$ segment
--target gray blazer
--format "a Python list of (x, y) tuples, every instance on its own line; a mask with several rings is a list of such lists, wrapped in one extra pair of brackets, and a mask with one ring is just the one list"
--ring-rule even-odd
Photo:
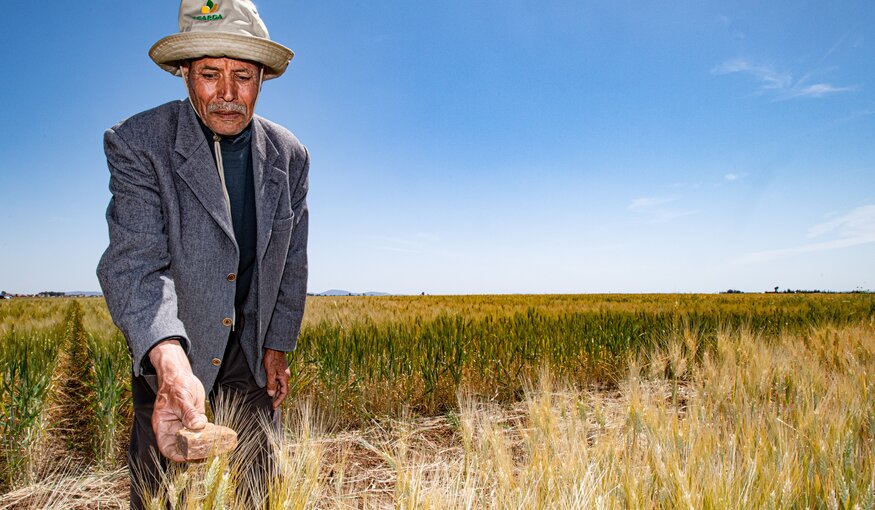
[[(187, 100), (171, 102), (136, 115), (107, 130), (104, 137), (112, 197), (106, 213), (110, 242), (96, 269), (111, 316), (127, 340), (132, 357), (134, 376), (143, 375), (144, 357), (153, 345), (170, 337), (181, 337), (195, 373), (209, 393), (220, 368), (214, 361), (222, 359), (231, 328), (241, 320), (235, 316), (235, 275), (239, 254), (216, 166), (191, 104)], [(257, 115), (252, 120), (252, 149), (257, 221), (257, 255), (251, 291), (244, 308), (243, 350), (257, 382), (264, 387), (263, 348), (293, 351), (300, 329), (306, 297), (308, 212), (306, 202), (308, 183), (309, 153), (288, 130)]]

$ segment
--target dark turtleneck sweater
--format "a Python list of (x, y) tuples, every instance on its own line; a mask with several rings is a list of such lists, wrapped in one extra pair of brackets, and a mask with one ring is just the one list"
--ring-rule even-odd
[[(232, 225), (240, 256), (238, 264), (236, 283), (235, 306), (239, 317), (242, 312), (242, 306), (250, 290), (256, 255), (256, 214), (253, 169), (251, 154), (251, 122), (242, 132), (234, 136), (220, 136), (220, 143), (225, 181), (230, 203)], [(207, 141), (215, 163), (214, 133), (198, 118)]]

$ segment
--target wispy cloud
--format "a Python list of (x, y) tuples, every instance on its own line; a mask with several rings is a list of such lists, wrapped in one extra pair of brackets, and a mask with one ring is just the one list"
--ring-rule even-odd
[(735, 181), (739, 179), (739, 175), (738, 175), (734, 173), (729, 173), (724, 175), (724, 180), (730, 182)]
[(803, 97), (818, 98), (831, 94), (854, 91), (858, 88), (854, 86), (837, 87), (827, 83), (820, 83), (807, 86), (799, 86), (791, 88), (782, 99), (805, 98)]
[(813, 238), (833, 234), (837, 235), (844, 238), (861, 238), (875, 236), (875, 205), (865, 205), (857, 208), (847, 214), (835, 218), (829, 221), (817, 224), (811, 227), (808, 232), (808, 237)]
[(734, 20), (725, 15), (718, 16), (718, 20), (729, 32), (732, 38), (739, 41), (746, 39), (748, 29), (743, 20)]
[(849, 115), (836, 119), (832, 124), (839, 124), (849, 122), (861, 118), (870, 116), (875, 114), (875, 107), (865, 109), (853, 111)]
[(850, 34), (846, 33), (837, 40), (825, 53), (820, 59), (820, 62), (823, 62), (840, 48), (844, 44)]
[(746, 59), (740, 57), (726, 61), (712, 69), (712, 74), (719, 75), (723, 75), (739, 73), (744, 73), (753, 76), (760, 84), (760, 90), (777, 90), (784, 89), (792, 85), (792, 76), (788, 74), (776, 71), (771, 66), (752, 63)]
[(832, 237), (829, 239), (788, 248), (759, 251), (745, 255), (741, 261), (745, 263), (764, 262), (798, 254), (824, 251), (875, 243), (875, 205), (866, 205), (857, 208), (848, 213), (828, 221), (817, 224), (808, 229), (807, 237), (811, 239)]
[(739, 57), (725, 61), (711, 69), (711, 73), (715, 75), (745, 74), (753, 77), (758, 84), (757, 93), (770, 95), (776, 100), (785, 100), (803, 98), (820, 98), (825, 96), (857, 90), (857, 86), (839, 86), (824, 82), (814, 83), (808, 83), (813, 73), (808, 73), (796, 80), (791, 73), (776, 70), (772, 65), (753, 62), (746, 58)]

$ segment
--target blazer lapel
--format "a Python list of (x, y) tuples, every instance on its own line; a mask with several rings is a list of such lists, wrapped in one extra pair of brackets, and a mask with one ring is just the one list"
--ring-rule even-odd
[(273, 225), (273, 221), (279, 198), (282, 194), (282, 177), (286, 172), (275, 164), (279, 154), (257, 117), (253, 117), (252, 149), (257, 221), (257, 261), (260, 262), (266, 251)]
[(175, 171), (186, 183), (210, 215), (230, 239), (236, 243), (231, 218), (225, 202), (217, 169), (211, 153), (190, 103), (186, 100), (180, 109), (175, 146), (175, 150), (184, 159), (176, 166)]

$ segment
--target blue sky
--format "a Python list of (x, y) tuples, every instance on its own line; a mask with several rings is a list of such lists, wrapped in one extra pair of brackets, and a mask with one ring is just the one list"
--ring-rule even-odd
[[(256, 3), (273, 37), (297, 54), (283, 78), (265, 83), (257, 112), (290, 128), (311, 150), (310, 291), (336, 288), (404, 293), (703, 292), (781, 288), (875, 289), (875, 4), (868, 2), (614, 2), (485, 0), (297, 2), (265, 0)], [(103, 215), (110, 195), (101, 135), (106, 128), (135, 113), (185, 95), (181, 81), (160, 70), (146, 56), (151, 44), (176, 30), (177, 2), (161, 0), (147, 5), (109, 1), (13, 3), (5, 8), (9, 22), (0, 36), (7, 67), (0, 79), (4, 99), (0, 172), (0, 289), (15, 292), (97, 290), (94, 268), (108, 240)]]

